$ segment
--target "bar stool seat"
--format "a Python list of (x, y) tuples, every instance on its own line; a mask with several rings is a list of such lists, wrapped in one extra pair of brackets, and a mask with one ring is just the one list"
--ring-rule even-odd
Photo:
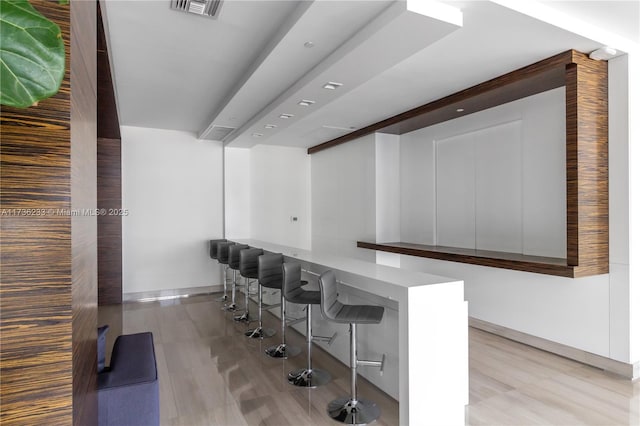
[(381, 322), (384, 312), (384, 308), (380, 306), (364, 305), (354, 305), (344, 304), (338, 300), (337, 282), (333, 271), (327, 271), (319, 277), (321, 297), (321, 313), (324, 318), (333, 322), (350, 324), (350, 359), (351, 381), (351, 397), (335, 399), (327, 405), (327, 411), (330, 417), (345, 424), (368, 424), (379, 418), (380, 410), (376, 403), (365, 399), (357, 399), (357, 365), (380, 367), (381, 372), (383, 371), (385, 357), (380, 361), (358, 360), (357, 355), (357, 324), (377, 324)]

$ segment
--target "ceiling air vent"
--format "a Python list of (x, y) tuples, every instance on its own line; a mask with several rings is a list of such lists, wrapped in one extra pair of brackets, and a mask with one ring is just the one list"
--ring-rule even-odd
[(223, 141), (231, 132), (235, 130), (235, 128), (225, 127), (226, 126), (213, 125), (207, 132), (203, 137), (205, 139), (217, 141)]
[(171, 8), (176, 10), (215, 18), (219, 13), (222, 4), (222, 0), (171, 0)]

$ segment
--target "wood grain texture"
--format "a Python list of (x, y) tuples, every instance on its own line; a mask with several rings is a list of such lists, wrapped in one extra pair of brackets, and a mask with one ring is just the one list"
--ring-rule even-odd
[[(22, 110), (3, 107), (1, 117), (2, 143), (1, 147), (2, 255), (2, 286), (0, 290), (1, 342), (0, 388), (1, 424), (87, 425), (96, 423), (96, 296), (95, 279), (91, 279), (92, 262), (90, 255), (78, 255), (87, 248), (86, 241), (95, 240), (95, 230), (77, 225), (70, 214), (72, 207), (92, 205), (86, 196), (95, 184), (95, 64), (95, 39), (83, 33), (87, 28), (95, 34), (95, 4), (91, 2), (73, 2), (70, 6), (51, 1), (32, 1), (33, 6), (61, 27), (67, 54), (67, 70), (60, 92), (53, 97), (40, 102), (38, 106)], [(71, 80), (74, 87), (71, 97)]]
[(566, 75), (566, 152), (567, 200), (567, 259), (569, 264), (576, 266), (576, 276), (584, 276), (609, 273), (608, 158), (608, 70), (606, 62), (589, 60), (585, 55), (574, 52), (574, 63), (567, 66)]
[[(97, 23), (96, 2), (92, 1), (71, 2), (71, 208), (77, 211), (91, 211), (97, 208), (96, 186), (97, 172), (96, 111), (97, 107), (96, 52)], [(88, 425), (97, 423), (97, 311), (97, 218), (95, 213), (71, 216), (72, 258), (73, 363), (73, 425)]]
[[(34, 7), (61, 27), (67, 53), (67, 70), (59, 94), (40, 102), (37, 108), (19, 109), (2, 107), (1, 122), (2, 137), (0, 178), (2, 209), (5, 214), (2, 218), (2, 286), (0, 290), (1, 343), (0, 388), (1, 424), (72, 424), (72, 317), (71, 274), (71, 220), (69, 216), (53, 214), (28, 216), (28, 212), (44, 213), (49, 209), (71, 209), (70, 182), (70, 76), (69, 72), (70, 8), (53, 2), (33, 1)], [(11, 209), (43, 209), (35, 211), (15, 211)]]
[[(98, 305), (122, 303), (122, 216), (117, 214), (98, 215)], [(118, 212), (122, 207), (121, 172), (121, 139), (112, 139), (98, 138), (98, 147), (97, 156), (98, 160), (97, 177), (97, 183), (98, 209), (104, 209), (108, 212)]]
[(393, 253), (455, 262), (529, 272), (567, 277), (576, 277), (576, 267), (567, 265), (566, 259), (552, 258), (490, 251), (438, 246), (423, 245), (400, 242), (377, 243), (362, 241), (357, 241), (357, 247)]

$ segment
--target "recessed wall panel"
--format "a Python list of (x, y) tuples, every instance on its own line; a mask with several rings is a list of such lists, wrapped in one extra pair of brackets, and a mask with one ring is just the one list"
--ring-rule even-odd
[(476, 151), (476, 173), (475, 177), (476, 211), (476, 249), (520, 253), (522, 249), (522, 187), (521, 124), (520, 120), (487, 128), (473, 133)]
[(475, 248), (475, 182), (475, 158), (474, 135), (470, 133), (436, 141), (436, 237), (437, 245), (454, 247), (469, 248)]

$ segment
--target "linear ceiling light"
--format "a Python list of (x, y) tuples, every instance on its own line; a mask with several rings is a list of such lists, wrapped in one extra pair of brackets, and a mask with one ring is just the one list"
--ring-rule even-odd
[(343, 85), (342, 83), (334, 82), (327, 82), (323, 87), (324, 89), (333, 90), (334, 90), (342, 86)]
[(316, 101), (310, 100), (303, 99), (298, 102), (298, 105), (303, 106), (310, 106), (316, 103), (314, 102)]
[(280, 114), (279, 118), (282, 119), (289, 119), (295, 116), (292, 114), (283, 113), (281, 114)]

